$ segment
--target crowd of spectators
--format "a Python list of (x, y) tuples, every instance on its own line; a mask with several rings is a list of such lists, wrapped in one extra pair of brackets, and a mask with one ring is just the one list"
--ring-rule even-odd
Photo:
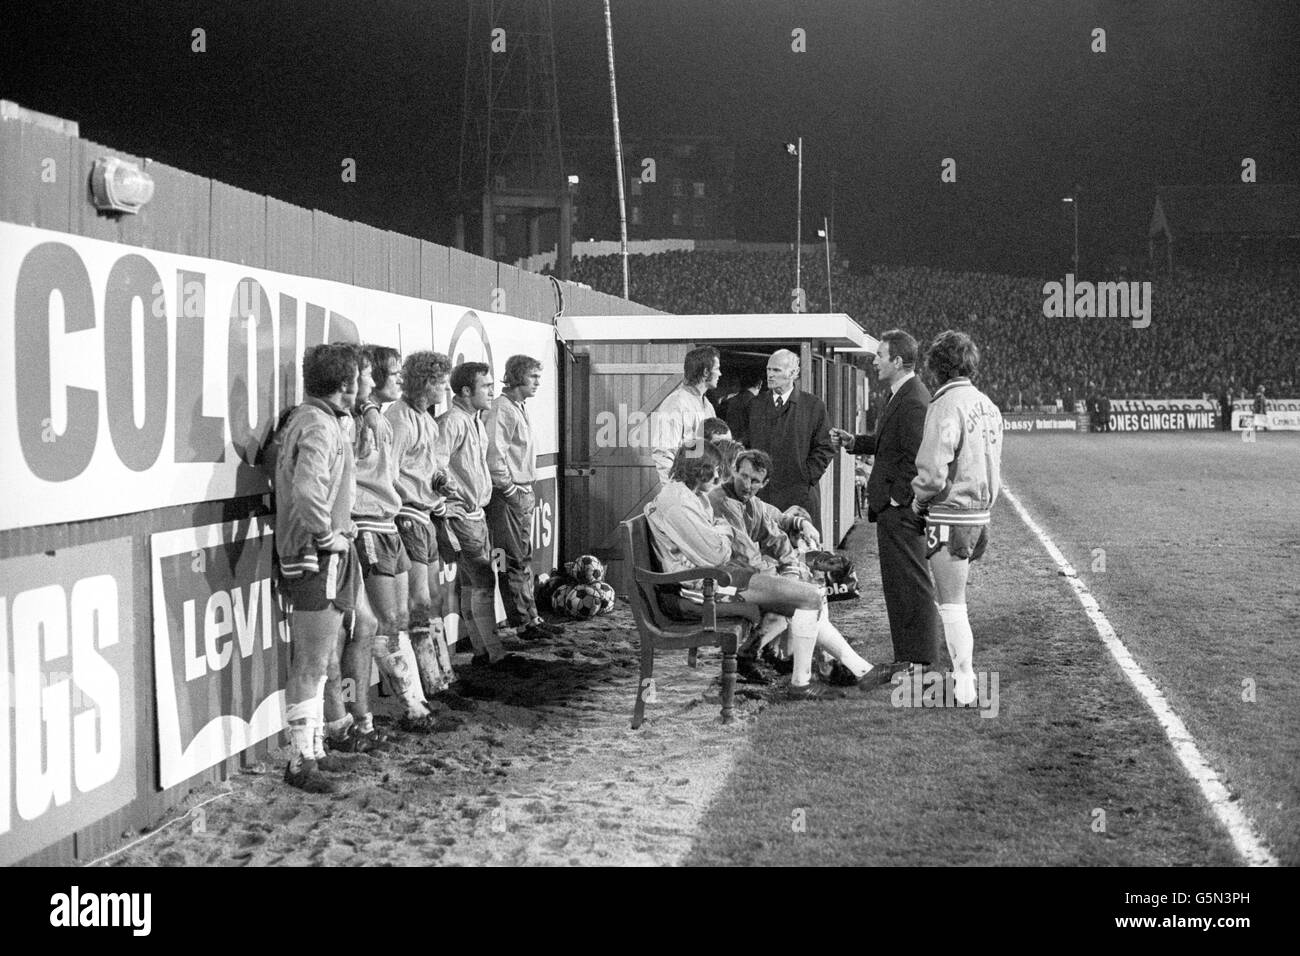
[[(849, 314), (873, 335), (900, 326), (925, 344), (946, 327), (969, 332), (982, 349), (979, 386), (1003, 408), (1050, 406), (1060, 400), (1068, 410), (1094, 390), (1114, 398), (1192, 398), (1250, 394), (1263, 383), (1271, 396), (1288, 397), (1300, 393), (1300, 327), (1295, 303), (1300, 300), (1300, 271), (1289, 267), (1226, 272), (1177, 269), (1148, 276), (1084, 276), (1094, 281), (1151, 280), (1151, 325), (1136, 329), (1124, 318), (1045, 318), (1043, 279), (908, 266), (876, 266), (864, 274), (835, 271), (832, 284), (835, 311)], [(790, 312), (793, 265), (790, 254), (759, 253), (671, 252), (630, 257), (631, 299), (676, 314)], [(572, 278), (603, 292), (621, 294), (621, 264), (618, 255), (575, 259)], [(825, 269), (806, 261), (803, 276), (808, 312), (828, 312)]]

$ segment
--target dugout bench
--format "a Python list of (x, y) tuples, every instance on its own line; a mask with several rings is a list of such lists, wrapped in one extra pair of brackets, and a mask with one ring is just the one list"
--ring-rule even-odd
[[(688, 665), (695, 668), (699, 646), (716, 646), (722, 649), (721, 716), (723, 723), (733, 722), (738, 648), (762, 618), (758, 605), (745, 602), (716, 602), (715, 586), (730, 586), (730, 575), (721, 568), (705, 567), (663, 574), (652, 549), (647, 518), (642, 514), (622, 522), (624, 556), (631, 580), (628, 590), (632, 610), (639, 634), (641, 667), (631, 727), (636, 730), (644, 723), (646, 698), (652, 686), (655, 650), (688, 650)], [(687, 608), (671, 591), (682, 582), (703, 579), (704, 604)]]

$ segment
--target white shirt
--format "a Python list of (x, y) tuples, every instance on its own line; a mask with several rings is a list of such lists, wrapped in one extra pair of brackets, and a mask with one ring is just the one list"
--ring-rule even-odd
[(915, 377), (915, 373), (909, 370), (905, 375), (893, 382), (891, 386), (891, 398), (895, 396), (901, 387), (911, 379)]

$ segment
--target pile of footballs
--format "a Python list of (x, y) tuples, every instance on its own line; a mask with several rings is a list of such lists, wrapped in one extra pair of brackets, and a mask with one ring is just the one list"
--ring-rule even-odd
[(536, 582), (536, 601), (539, 607), (550, 607), (556, 614), (565, 614), (574, 619), (583, 620), (611, 612), (615, 605), (616, 593), (613, 587), (604, 581), (605, 568), (599, 559), (591, 555), (583, 555), (548, 574), (539, 575)]

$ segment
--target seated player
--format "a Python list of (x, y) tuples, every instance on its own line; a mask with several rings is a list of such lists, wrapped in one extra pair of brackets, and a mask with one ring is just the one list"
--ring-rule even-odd
[[(724, 468), (725, 480), (708, 494), (714, 513), (745, 534), (755, 543), (767, 568), (780, 575), (800, 580), (809, 580), (790, 537), (811, 529), (811, 522), (793, 514), (787, 516), (756, 496), (766, 484), (771, 468), (771, 456), (760, 450), (741, 450), (729, 472)], [(740, 650), (737, 665), (737, 675), (748, 683), (763, 684), (771, 683), (757, 665), (758, 651), (785, 630), (788, 624), (784, 616), (769, 612)]]
[[(761, 610), (789, 617), (794, 667), (785, 699), (803, 701), (843, 696), (825, 685), (812, 684), (812, 661), (815, 648), (821, 645), (832, 658), (839, 661), (858, 679), (856, 690), (864, 692), (878, 686), (880, 672), (851, 648), (826, 615), (822, 595), (816, 586), (769, 570), (758, 547), (745, 531), (716, 516), (708, 495), (718, 486), (721, 458), (711, 442), (680, 446), (674, 460), (669, 480), (644, 511), (652, 532), (652, 544), (665, 573), (701, 567), (721, 567), (730, 573), (732, 584), (717, 591), (759, 606)], [(683, 596), (702, 600), (698, 581), (683, 586)]]
[(912, 480), (914, 512), (925, 517), (926, 553), (934, 579), (938, 608), (954, 670), (954, 695), (959, 704), (968, 705), (976, 702), (976, 680), (973, 668), (973, 636), (967, 613), (966, 588), (970, 563), (986, 553), (991, 508), (999, 495), (1003, 421), (997, 406), (971, 383), (979, 362), (979, 350), (967, 334), (947, 329), (934, 338), (928, 353), (927, 366), (936, 381), (943, 383), (934, 393), (926, 416), (922, 441), (917, 456), (917, 474)]
[(293, 752), (284, 778), (290, 785), (316, 793), (334, 792), (335, 784), (322, 774), (319, 761), (324, 758), (324, 687), (345, 612), (353, 610), (356, 572), (352, 546), (353, 453), (346, 424), (357, 390), (358, 367), (351, 345), (320, 345), (307, 350), (303, 358), (304, 401), (286, 417), (274, 471), (277, 506), (275, 540), (284, 595), (290, 607), (291, 663), (286, 688), (286, 719)]

